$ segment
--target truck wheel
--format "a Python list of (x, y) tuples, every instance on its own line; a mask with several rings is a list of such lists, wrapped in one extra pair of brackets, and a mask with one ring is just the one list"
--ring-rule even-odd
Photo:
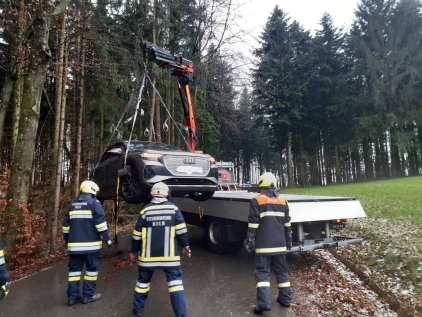
[(230, 242), (228, 238), (227, 221), (223, 219), (219, 218), (213, 218), (211, 217), (206, 220), (204, 235), (205, 235), (205, 242), (207, 247), (210, 252), (217, 254), (230, 254), (237, 253), (243, 246), (243, 241), (234, 241)]
[(214, 191), (207, 191), (205, 192), (189, 192), (189, 194), (190, 198), (196, 201), (206, 201), (210, 199), (214, 195)]

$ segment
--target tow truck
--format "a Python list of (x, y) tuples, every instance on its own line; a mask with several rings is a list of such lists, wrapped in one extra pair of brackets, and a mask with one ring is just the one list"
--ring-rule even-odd
[[(362, 243), (362, 239), (354, 237), (347, 237), (332, 233), (342, 231), (349, 219), (365, 218), (366, 215), (359, 201), (352, 197), (340, 197), (293, 195), (281, 195), (287, 200), (289, 204), (293, 235), (293, 247), (288, 252), (301, 252), (327, 248), (344, 246)], [(249, 203), (258, 193), (244, 190), (236, 190), (234, 191), (216, 191), (213, 197), (207, 201), (195, 201), (187, 197), (170, 197), (170, 201), (176, 204), (183, 213), (186, 223), (197, 226), (204, 227), (204, 236), (207, 248), (212, 252), (218, 254), (236, 253), (241, 249), (246, 235), (248, 225)], [(171, 70), (171, 74), (177, 77), (179, 92), (184, 112), (184, 119), (186, 134), (186, 140), (190, 150), (195, 152), (196, 134), (196, 128), (194, 118), (193, 109), (188, 86), (193, 80), (193, 66), (192, 62), (175, 53), (148, 42), (142, 42), (141, 46), (143, 50), (144, 59), (148, 62), (154, 62), (160, 67)]]

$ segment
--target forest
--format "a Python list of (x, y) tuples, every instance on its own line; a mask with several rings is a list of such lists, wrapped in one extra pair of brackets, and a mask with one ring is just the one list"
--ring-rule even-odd
[[(212, 155), (217, 160), (234, 162), (238, 182), (255, 181), (260, 172), (271, 171), (278, 177), (280, 188), (315, 186), (418, 175), (422, 167), (421, 139), (422, 117), (420, 95), (422, 91), (422, 3), (418, 0), (361, 0), (356, 8), (354, 22), (347, 30), (336, 27), (328, 11), (321, 17), (319, 27), (314, 33), (306, 29), (276, 5), (269, 15), (250, 60), (234, 44), (244, 41), (249, 32), (238, 28), (242, 0), (101, 0), (95, 1), (5, 0), (0, 3), (0, 187), (7, 196), (0, 206), (0, 224), (11, 268), (60, 249), (62, 215), (72, 197), (78, 193), (80, 182), (90, 177), (105, 148), (119, 138), (127, 139), (131, 132), (136, 139), (169, 143), (183, 148), (183, 116), (175, 79), (169, 72), (143, 60), (140, 42), (149, 41), (193, 61), (195, 76), (190, 88), (197, 130), (196, 149)], [(141, 113), (135, 125), (127, 120), (134, 115), (141, 77), (146, 71), (151, 81), (147, 82), (140, 104)]]

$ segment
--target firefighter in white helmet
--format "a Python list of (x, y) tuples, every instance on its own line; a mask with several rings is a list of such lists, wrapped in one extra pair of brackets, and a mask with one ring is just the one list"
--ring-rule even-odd
[[(67, 292), (68, 300), (68, 305), (71, 306), (81, 301), (85, 304), (101, 299), (101, 294), (94, 294), (98, 275), (99, 257), (99, 253), (102, 248), (102, 241), (106, 242), (110, 248), (111, 243), (110, 239), (104, 211), (100, 203), (95, 197), (99, 189), (98, 185), (93, 181), (87, 180), (81, 183), (79, 196), (70, 204), (63, 221), (63, 236), (70, 258), (68, 266), (69, 267), (68, 288)], [(84, 264), (86, 267), (81, 297), (79, 288)]]
[(132, 252), (130, 256), (132, 260), (138, 259), (138, 270), (139, 274), (135, 289), (133, 308), (134, 315), (141, 316), (143, 312), (150, 288), (152, 275), (156, 269), (163, 270), (166, 274), (171, 302), (174, 312), (177, 317), (186, 317), (186, 307), (180, 267), (180, 257), (178, 247), (179, 243), (190, 257), (191, 252), (189, 246), (187, 228), (182, 214), (176, 205), (167, 200), (169, 189), (166, 184), (159, 182), (154, 185), (151, 190), (152, 199), (150, 203), (144, 206), (140, 213), (132, 238)]
[(252, 199), (250, 203), (247, 237), (245, 241), (245, 248), (251, 255), (255, 253), (255, 272), (257, 295), (257, 304), (254, 308), (254, 313), (261, 314), (262, 312), (271, 310), (270, 271), (271, 267), (275, 274), (278, 286), (278, 293), (277, 300), (282, 306), (289, 307), (291, 302), (291, 293), (286, 256), (287, 251), (292, 247), (292, 234), (290, 221), (289, 208), (286, 200), (279, 195), (276, 189), (276, 179), (273, 174), (268, 172), (261, 175), (257, 183), (261, 189), (261, 193)]

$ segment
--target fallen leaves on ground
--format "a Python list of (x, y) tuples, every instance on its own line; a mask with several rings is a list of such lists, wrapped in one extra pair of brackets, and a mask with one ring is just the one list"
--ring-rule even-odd
[(294, 254), (290, 257), (289, 263), (290, 267), (290, 277), (293, 294), (292, 309), (295, 315), (299, 317), (316, 316), (328, 316), (355, 317), (360, 316), (393, 317), (398, 316), (395, 312), (389, 309), (388, 304), (379, 297), (359, 280), (357, 276), (353, 273), (326, 251), (317, 251)]

